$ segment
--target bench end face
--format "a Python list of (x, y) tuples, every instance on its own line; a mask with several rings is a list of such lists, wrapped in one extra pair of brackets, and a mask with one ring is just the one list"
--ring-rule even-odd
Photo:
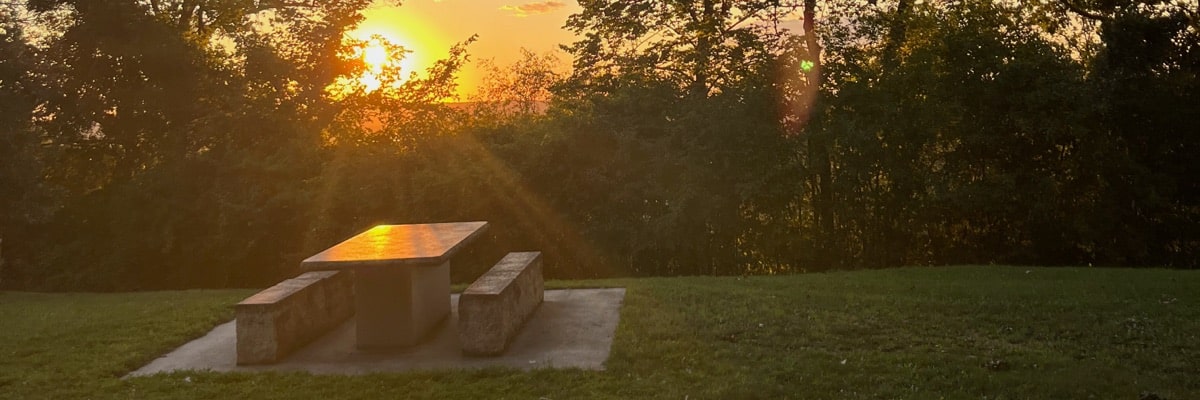
[(352, 273), (333, 271), (318, 271), (305, 273), (277, 284), (242, 301), (235, 306), (237, 365), (270, 364), (277, 362), (289, 353), (337, 325), (354, 313)]
[(259, 305), (245, 305), (239, 304), (236, 309), (236, 342), (237, 364), (242, 365), (270, 364), (276, 362), (279, 354), (279, 342), (277, 337), (273, 334), (276, 330), (274, 313)]
[(512, 340), (544, 299), (541, 252), (520, 253), (510, 253), (464, 291), (459, 300), (459, 335), (463, 354), (469, 356), (497, 356), (503, 354)]

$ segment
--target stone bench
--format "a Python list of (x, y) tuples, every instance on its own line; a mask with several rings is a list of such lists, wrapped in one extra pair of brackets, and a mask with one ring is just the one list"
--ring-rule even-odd
[(508, 253), (493, 267), (473, 283), (460, 295), (458, 307), (458, 328), (463, 354), (471, 356), (492, 356), (502, 354), (525, 322), (544, 300), (541, 252)]
[(246, 299), (236, 305), (237, 365), (268, 364), (279, 361), (290, 353), (332, 329), (354, 314), (353, 280), (350, 272), (328, 271), (312, 271), (281, 282)]

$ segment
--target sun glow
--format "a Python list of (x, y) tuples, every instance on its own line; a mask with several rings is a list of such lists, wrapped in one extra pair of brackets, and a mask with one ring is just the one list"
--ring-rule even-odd
[(388, 50), (382, 43), (374, 42), (370, 42), (363, 50), (363, 59), (370, 70), (381, 70), (390, 60)]
[(362, 85), (367, 92), (373, 92), (384, 85), (399, 87), (411, 78), (413, 73), (422, 74), (439, 56), (435, 46), (443, 40), (421, 19), (403, 13), (399, 7), (371, 7), (363, 11), (364, 19), (356, 29), (347, 33), (346, 40), (357, 43), (359, 47), (354, 56), (363, 62), (365, 69), (353, 82)]
[(372, 92), (387, 84), (398, 87), (410, 78), (412, 73), (417, 70), (417, 62), (410, 42), (394, 34), (386, 34), (375, 32), (357, 34), (355, 39), (360, 47), (355, 56), (361, 59), (365, 68), (357, 80), (359, 84), (363, 85), (367, 92)]
[[(501, 0), (476, 0), (468, 1), (422, 0), (403, 1), (387, 0), (375, 0), (362, 13), (363, 19), (357, 28), (345, 37), (349, 40), (365, 40), (376, 33), (399, 43), (412, 52), (406, 54), (405, 62), (411, 62), (415, 71), (422, 75), (439, 60), (447, 58), (452, 47), (473, 37), (479, 38), (466, 49), (471, 59), (457, 74), (456, 96), (464, 99), (477, 90), (487, 72), (473, 61), (491, 60), (497, 65), (508, 65), (520, 60), (522, 48), (541, 54), (558, 52), (559, 44), (568, 44), (581, 39), (570, 32), (561, 28), (570, 14), (583, 11), (576, 1), (520, 2)], [(540, 5), (547, 6), (544, 13), (535, 13), (514, 4)], [(359, 84), (354, 78), (352, 84)]]

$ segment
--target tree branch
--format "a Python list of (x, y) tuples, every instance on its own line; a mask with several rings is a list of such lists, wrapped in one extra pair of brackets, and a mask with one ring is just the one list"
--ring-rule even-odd
[(1069, 10), (1083, 17), (1096, 21), (1106, 21), (1108, 18), (1102, 15), (1098, 14), (1085, 10), (1080, 7), (1076, 5), (1070, 0), (1059, 0), (1059, 2), (1065, 6)]

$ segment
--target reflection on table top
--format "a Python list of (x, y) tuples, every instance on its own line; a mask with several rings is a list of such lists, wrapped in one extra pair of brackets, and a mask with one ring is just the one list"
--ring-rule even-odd
[(440, 264), (448, 259), (465, 244), (473, 240), (486, 230), (488, 223), (484, 221), (470, 222), (394, 225), (382, 225), (376, 226), (304, 260), (301, 266), (303, 270), (349, 269), (363, 267), (393, 265)]

